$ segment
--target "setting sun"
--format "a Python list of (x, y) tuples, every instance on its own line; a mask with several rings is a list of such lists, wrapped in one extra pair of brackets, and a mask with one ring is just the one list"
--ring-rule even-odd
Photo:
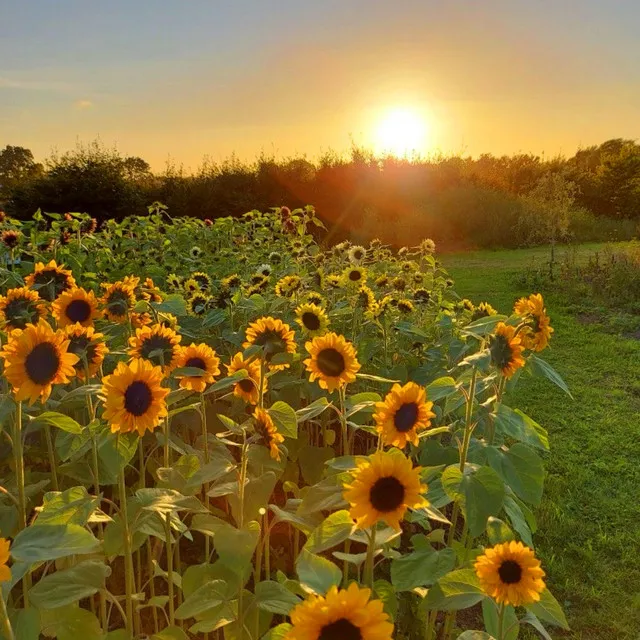
[(426, 146), (428, 129), (426, 119), (416, 111), (408, 108), (396, 108), (385, 113), (377, 126), (375, 137), (376, 150), (381, 153), (388, 153), (398, 156), (404, 156), (423, 151)]

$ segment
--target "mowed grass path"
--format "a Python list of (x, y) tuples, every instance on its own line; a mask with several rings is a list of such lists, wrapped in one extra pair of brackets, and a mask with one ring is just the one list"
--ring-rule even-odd
[[(581, 323), (569, 313), (561, 295), (542, 290), (555, 331), (550, 348), (543, 355), (565, 379), (572, 391), (574, 401), (546, 380), (522, 377), (513, 403), (548, 429), (552, 449), (546, 460), (545, 498), (536, 513), (539, 527), (534, 539), (548, 576), (548, 583), (565, 609), (572, 629), (566, 636), (554, 630), (552, 636), (586, 640), (637, 640), (640, 636), (640, 341), (620, 338)], [(488, 301), (501, 312), (509, 313), (516, 298), (528, 293), (514, 284), (514, 274), (528, 265), (533, 258), (543, 261), (548, 249), (538, 248), (533, 250), (485, 251), (443, 255), (442, 262), (456, 280), (456, 291), (475, 302)], [(598, 245), (583, 245), (577, 250), (584, 256)]]

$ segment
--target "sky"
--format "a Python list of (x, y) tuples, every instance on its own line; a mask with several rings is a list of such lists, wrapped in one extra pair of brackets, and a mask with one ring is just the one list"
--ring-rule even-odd
[[(530, 152), (547, 156), (572, 155), (576, 149), (616, 137), (640, 138), (640, 1), (611, 0), (201, 0), (0, 0), (0, 148), (7, 144), (26, 146), (40, 159), (97, 139), (125, 154), (141, 156), (159, 170), (169, 160), (195, 169), (205, 156), (217, 161), (234, 154), (248, 160), (263, 152), (280, 157), (303, 153), (312, 159), (325, 151), (347, 151), (352, 142), (379, 150), (401, 138), (421, 153), (504, 154)], [(407, 126), (399, 113), (411, 115)]]

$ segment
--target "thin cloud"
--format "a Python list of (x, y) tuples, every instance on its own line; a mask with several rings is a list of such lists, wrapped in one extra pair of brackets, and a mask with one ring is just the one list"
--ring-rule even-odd
[(78, 110), (86, 110), (92, 108), (94, 105), (92, 101), (84, 99), (80, 100), (78, 100), (74, 103), (74, 107)]

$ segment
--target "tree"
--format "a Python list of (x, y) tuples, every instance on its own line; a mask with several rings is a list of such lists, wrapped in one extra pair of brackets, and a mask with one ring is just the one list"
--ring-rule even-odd
[(0, 195), (7, 196), (14, 187), (38, 175), (42, 172), (42, 165), (35, 162), (33, 154), (30, 150), (23, 147), (7, 145), (0, 153)]

